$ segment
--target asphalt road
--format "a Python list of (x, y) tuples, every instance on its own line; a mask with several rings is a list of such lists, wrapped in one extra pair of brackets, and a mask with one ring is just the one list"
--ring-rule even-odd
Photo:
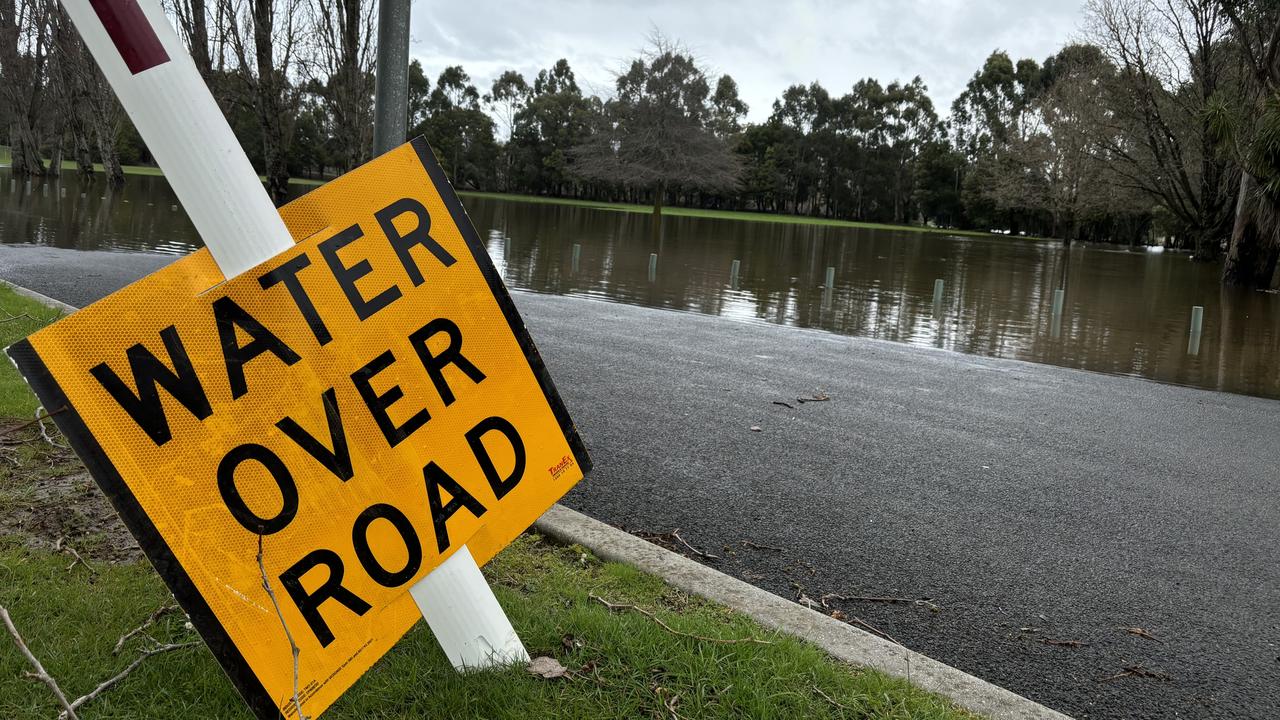
[[(786, 597), (840, 595), (929, 598), (938, 611), (921, 604), (829, 601), (912, 648), (1080, 718), (1274, 718), (1280, 710), (1280, 403), (1009, 360), (990, 359), (798, 329), (562, 297), (517, 293), (515, 298), (590, 448), (597, 470), (565, 499), (569, 506), (635, 532), (679, 532), (693, 546), (722, 557), (708, 563)], [(79, 306), (168, 261), (167, 257), (0, 247), (0, 276)], [(796, 403), (817, 392), (831, 397), (825, 402)]]

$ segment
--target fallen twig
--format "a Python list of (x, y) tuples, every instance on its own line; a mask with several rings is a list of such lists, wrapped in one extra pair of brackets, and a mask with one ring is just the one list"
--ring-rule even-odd
[(0, 437), (11, 434), (41, 422), (45, 419), (50, 418), (66, 410), (66, 406), (40, 416), (38, 409), (34, 419), (12, 427), (7, 428), (0, 432)]
[(1145, 629), (1138, 627), (1122, 627), (1117, 628), (1124, 631), (1127, 633), (1134, 635), (1157, 642), (1163, 643), (1163, 640), (1151, 634)]
[(831, 398), (824, 393), (818, 393), (813, 396), (805, 398), (801, 397), (796, 398), (797, 402), (802, 404), (808, 402), (822, 402), (829, 401)]
[(262, 586), (269, 596), (283, 629), (291, 650), (293, 667), (293, 700), (297, 714), (297, 720), (308, 720), (302, 710), (299, 697), (299, 661), (300, 649), (296, 644), (289, 629), (282, 612), (276, 595), (270, 586), (263, 559), (263, 535), (258, 535), (258, 541), (257, 562), (260, 572)]
[(137, 627), (122, 635), (118, 640), (112, 651), (112, 655), (118, 655), (121, 651), (128, 640), (137, 635), (143, 632), (150, 627), (160, 618), (178, 609), (177, 604), (168, 604), (160, 607), (155, 610)]
[(828, 593), (819, 598), (823, 607), (829, 607), (828, 600), (868, 602), (895, 604), (910, 604), (927, 608), (933, 612), (940, 612), (941, 608), (926, 598), (883, 597), (875, 596), (846, 596), (834, 593)]
[(795, 409), (795, 407), (787, 402), (779, 401), (772, 401), (772, 405), (773, 404), (781, 406), (791, 409)]
[(887, 633), (873, 625), (862, 619), (857, 615), (851, 615), (844, 621), (857, 625), (874, 633), (894, 644), (902, 644), (892, 635)]
[(698, 635), (676, 630), (652, 613), (636, 605), (615, 603), (609, 601), (590, 592), (589, 598), (599, 602), (611, 611), (624, 610), (633, 610), (649, 618), (665, 630), (672, 634), (711, 643), (724, 644), (733, 644), (750, 643), (772, 645), (771, 641), (751, 637), (735, 639), (715, 638)]
[(69, 572), (78, 564), (83, 565), (91, 573), (95, 572), (94, 568), (69, 544), (64, 545), (65, 536), (60, 536), (55, 543), (55, 552), (66, 553), (73, 557), (72, 562), (67, 566), (66, 571)]
[(671, 720), (682, 720), (681, 716), (678, 714), (677, 709), (680, 703), (680, 696), (676, 693), (654, 681), (651, 686), (653, 690), (663, 704), (665, 708), (670, 714)]
[(744, 540), (740, 543), (746, 547), (755, 549), (778, 552), (783, 552), (784, 548), (756, 543)]
[(143, 652), (121, 672), (98, 685), (95, 689), (85, 695), (78, 698), (70, 704), (70, 708), (64, 710), (59, 716), (59, 720), (71, 720), (75, 719), (74, 710), (93, 700), (129, 675), (148, 658), (164, 653), (195, 646), (200, 644), (197, 640), (188, 642), (164, 644)]
[(816, 693), (835, 707), (841, 710), (849, 710), (850, 708), (834, 699), (815, 684), (811, 687)]
[(1083, 647), (1089, 644), (1078, 640), (1059, 640), (1045, 637), (1040, 640), (1045, 644), (1055, 646), (1075, 648)]
[(692, 552), (701, 557), (714, 560), (720, 560), (720, 557), (697, 549), (684, 540), (679, 534), (679, 529), (677, 528), (671, 532), (671, 536), (682, 544)]
[(44, 419), (57, 413), (45, 413), (42, 418), (41, 411), (45, 409), (42, 407), (37, 407), (35, 414), (35, 423), (39, 428), (42, 438), (52, 446), (59, 449), (69, 449), (69, 446), (58, 443), (53, 438), (48, 432), (43, 422)]
[(1162, 672), (1147, 670), (1144, 666), (1139, 665), (1135, 666), (1128, 666), (1122, 669), (1122, 671), (1113, 675), (1100, 679), (1099, 682), (1107, 682), (1128, 677), (1140, 677), (1167, 681), (1173, 679), (1168, 675)]
[(40, 681), (50, 688), (63, 708), (68, 720), (78, 720), (74, 707), (68, 701), (65, 695), (56, 681), (45, 669), (42, 664), (29, 649), (13, 622), (6, 608), (0, 605), (0, 616), (14, 641), (23, 655), (36, 671), (35, 673), (27, 673), (27, 676)]

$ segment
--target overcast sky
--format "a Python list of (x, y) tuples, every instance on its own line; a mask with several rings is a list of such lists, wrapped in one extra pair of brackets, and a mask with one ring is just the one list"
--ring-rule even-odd
[(411, 54), (422, 62), (432, 81), (444, 66), (461, 63), (483, 94), (502, 70), (516, 68), (529, 80), (560, 57), (567, 58), (585, 92), (606, 95), (611, 90), (611, 75), (641, 47), (652, 26), (691, 47), (713, 74), (729, 73), (737, 81), (753, 122), (767, 118), (772, 102), (789, 85), (817, 80), (833, 94), (846, 92), (860, 77), (875, 77), (883, 83), (921, 75), (940, 114), (945, 114), (951, 103), (991, 51), (1002, 48), (1014, 58), (1031, 57), (1041, 61), (1078, 33), (1082, 0), (850, 0), (652, 0), (648, 2), (616, 0), (414, 0)]

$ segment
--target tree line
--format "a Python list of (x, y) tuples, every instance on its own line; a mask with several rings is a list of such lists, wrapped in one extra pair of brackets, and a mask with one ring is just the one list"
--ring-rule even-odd
[[(1124, 244), (1164, 243), (1210, 261), (1225, 254), (1224, 282), (1266, 288), (1280, 286), (1280, 5), (1270, 0), (1088, 0), (1080, 40), (1041, 60), (992, 52), (945, 114), (935, 107), (922, 78), (884, 83), (869, 77), (840, 92), (816, 82), (786, 88), (761, 122), (746, 122), (747, 110), (732, 76), (710, 74), (686, 48), (659, 35), (616, 75), (611, 95), (584, 93), (566, 59), (528, 78), (509, 70), (481, 89), (459, 65), (431, 70), (411, 63), (408, 113), (411, 135), (425, 134), (456, 186), (469, 189), (651, 204), (657, 214), (668, 204), (982, 230)], [(374, 0), (164, 0), (171, 18), (274, 198), (284, 200), (290, 177), (330, 177), (368, 160), (372, 152)], [(122, 164), (147, 163), (149, 156), (55, 0), (0, 0), (0, 119), (8, 125), (14, 173), (58, 173), (63, 157), (90, 173), (94, 159), (104, 165), (109, 182), (123, 182)]]

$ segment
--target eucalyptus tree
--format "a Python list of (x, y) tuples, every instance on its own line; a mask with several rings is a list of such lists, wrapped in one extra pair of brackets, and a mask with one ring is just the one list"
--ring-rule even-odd
[(942, 128), (924, 83), (918, 75), (909, 83), (891, 82), (883, 96), (884, 110), (881, 123), (884, 150), (888, 157), (892, 168), (892, 222), (903, 223), (908, 221), (907, 211), (913, 194), (913, 167), (924, 145), (940, 136)]
[[(424, 134), (439, 157), (451, 180), (460, 187), (484, 187), (493, 176), (493, 161), (496, 155), (493, 119), (481, 108), (481, 95), (462, 66), (448, 66), (440, 73), (425, 102), (424, 115), (411, 131), (411, 135)], [(411, 71), (411, 90), (414, 83)]]
[(722, 139), (732, 138), (742, 132), (744, 119), (749, 109), (749, 105), (740, 99), (738, 85), (730, 75), (725, 74), (718, 79), (711, 100), (712, 114), (710, 126), (713, 132)]
[(535, 193), (560, 195), (576, 193), (578, 181), (570, 169), (570, 156), (575, 148), (585, 142), (591, 131), (595, 109), (591, 98), (585, 97), (576, 81), (575, 74), (566, 59), (560, 59), (550, 67), (540, 71), (525, 98), (525, 104), (515, 113), (509, 147), (513, 163), (513, 179), (526, 189)]

